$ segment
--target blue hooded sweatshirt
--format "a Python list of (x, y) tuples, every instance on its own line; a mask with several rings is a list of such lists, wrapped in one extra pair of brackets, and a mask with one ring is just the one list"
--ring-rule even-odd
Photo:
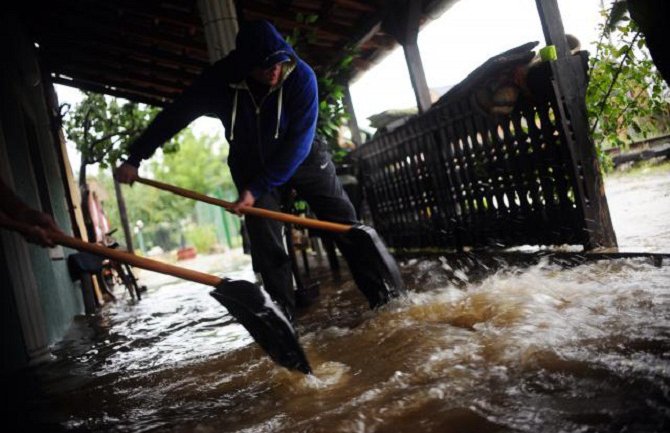
[[(217, 116), (223, 123), (230, 146), (228, 162), (233, 179), (239, 191), (247, 188), (257, 198), (264, 193), (288, 181), (310, 152), (315, 133), (318, 111), (318, 95), (316, 78), (312, 69), (298, 57), (292, 48), (281, 36), (272, 24), (264, 21), (246, 23), (237, 34), (236, 47), (229, 55), (206, 68), (198, 79), (167, 107), (161, 111), (136, 141), (132, 144), (127, 162), (136, 166), (144, 159), (150, 157), (156, 149), (198, 117), (208, 114)], [(282, 64), (282, 74), (279, 84), (271, 88), (264, 97), (255, 100), (247, 85), (248, 74), (255, 67), (266, 67), (277, 59), (285, 60)]]

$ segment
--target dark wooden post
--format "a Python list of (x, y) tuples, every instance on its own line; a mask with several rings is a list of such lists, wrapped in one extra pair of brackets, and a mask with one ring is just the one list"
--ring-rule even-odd
[(356, 147), (359, 147), (362, 141), (359, 127), (357, 121), (353, 104), (351, 96), (350, 88), (348, 84), (345, 89), (344, 102), (345, 108), (348, 115), (348, 125), (352, 135), (352, 141)]
[(383, 24), (383, 28), (397, 40), (403, 47), (411, 82), (414, 90), (419, 112), (424, 112), (428, 110), (432, 103), (417, 43), (421, 14), (421, 2), (409, 0), (394, 0), (387, 7), (387, 14), (384, 19)]
[(428, 110), (432, 104), (430, 93), (427, 83), (417, 43), (414, 40), (414, 42), (403, 45), (406, 60), (409, 68), (410, 77), (417, 101), (417, 105), (421, 113), (422, 113)]
[(562, 121), (561, 129), (572, 159), (572, 166), (576, 182), (576, 199), (582, 211), (587, 235), (586, 248), (617, 247), (616, 237), (611, 220), (596, 150), (590, 136), (585, 99), (587, 81), (582, 60), (579, 56), (570, 55), (558, 6), (557, 0), (536, 0), (544, 34), (547, 44), (556, 46), (558, 60), (551, 62), (554, 90), (558, 104)]
[(134, 253), (132, 238), (132, 234), (130, 228), (128, 220), (126, 207), (125, 202), (121, 188), (119, 183), (114, 177), (114, 184), (118, 207), (120, 218), (122, 225), (128, 253), (129, 252)]
[(90, 273), (82, 272), (80, 280), (81, 280), (82, 299), (83, 299), (85, 310), (85, 314), (96, 314), (97, 306), (95, 298), (95, 290), (93, 284), (93, 277)]

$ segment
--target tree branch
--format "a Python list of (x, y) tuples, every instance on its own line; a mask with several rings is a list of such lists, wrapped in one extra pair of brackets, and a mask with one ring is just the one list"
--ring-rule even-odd
[(592, 136), (598, 124), (600, 117), (601, 117), (608, 99), (616, 83), (625, 63), (628, 59), (632, 50), (633, 45), (639, 36), (641, 31), (638, 30), (631, 41), (627, 48), (626, 52), (619, 64), (619, 66), (606, 93), (601, 102), (594, 124), (591, 129), (590, 133)]

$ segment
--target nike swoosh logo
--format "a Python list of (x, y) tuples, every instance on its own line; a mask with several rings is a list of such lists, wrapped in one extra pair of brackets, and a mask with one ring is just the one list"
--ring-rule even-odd
[(320, 165), (320, 169), (322, 170), (326, 168), (328, 164), (328, 162), (327, 162), (322, 165)]

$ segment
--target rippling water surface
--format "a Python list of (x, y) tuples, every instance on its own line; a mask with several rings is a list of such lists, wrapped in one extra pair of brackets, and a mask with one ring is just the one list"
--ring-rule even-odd
[(246, 334), (207, 293), (209, 289), (192, 283), (175, 283), (152, 288), (141, 302), (134, 304), (125, 299), (107, 307), (99, 317), (79, 318), (67, 340), (56, 349), (57, 360), (30, 373), (39, 391), (20, 415), (43, 430), (146, 432), (421, 432), (665, 432), (670, 426), (670, 265), (657, 267), (645, 259), (599, 261), (564, 267), (546, 257), (529, 266), (507, 265), (476, 279), (470, 267), (459, 268), (444, 257), (405, 259), (401, 269), (412, 294), (374, 313), (366, 310), (364, 299), (349, 280), (337, 285), (325, 278), (319, 302), (300, 314), (299, 333), (316, 375), (306, 376), (275, 367)]

